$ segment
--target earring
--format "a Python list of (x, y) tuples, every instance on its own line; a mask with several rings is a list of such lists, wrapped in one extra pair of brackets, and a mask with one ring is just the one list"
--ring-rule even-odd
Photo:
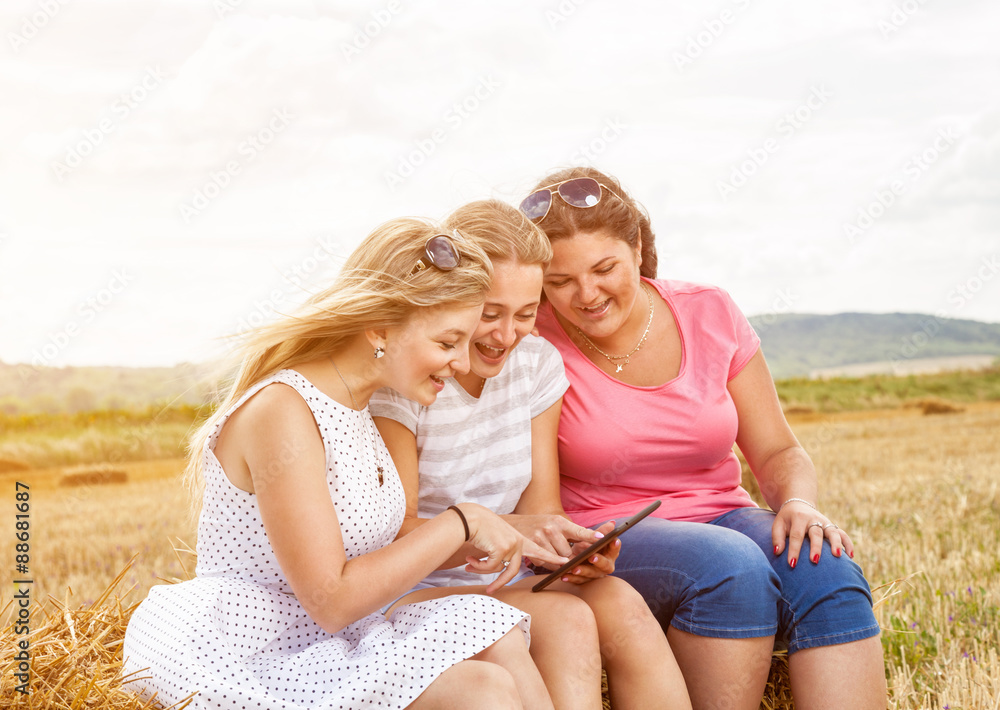
[(381, 346), (377, 346), (374, 351), (374, 359), (378, 359), (384, 356), (386, 350)]

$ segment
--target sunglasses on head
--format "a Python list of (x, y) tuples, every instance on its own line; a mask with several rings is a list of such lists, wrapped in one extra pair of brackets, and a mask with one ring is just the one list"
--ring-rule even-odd
[(548, 213), (552, 203), (554, 193), (558, 194), (569, 206), (580, 208), (587, 208), (595, 206), (600, 202), (602, 195), (602, 188), (617, 197), (616, 193), (593, 178), (587, 177), (579, 177), (570, 179), (541, 188), (527, 196), (519, 205), (519, 209), (528, 219), (533, 221), (544, 218)]
[(426, 269), (430, 264), (442, 271), (450, 271), (458, 266), (460, 258), (460, 252), (455, 244), (455, 240), (461, 241), (462, 239), (457, 230), (453, 230), (454, 238), (444, 234), (437, 234), (428, 239), (424, 248), (425, 256), (419, 259), (409, 274), (408, 277)]

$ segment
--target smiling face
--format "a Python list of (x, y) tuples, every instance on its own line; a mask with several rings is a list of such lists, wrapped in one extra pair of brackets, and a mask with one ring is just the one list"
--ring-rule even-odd
[(572, 325), (578, 327), (590, 338), (598, 340), (614, 336), (627, 323), (640, 292), (640, 284), (638, 268), (640, 246), (635, 248), (604, 231), (577, 234), (552, 241), (554, 256), (545, 272), (544, 283), (545, 294), (558, 314)]
[(543, 271), (541, 264), (525, 264), (510, 260), (494, 262), (494, 277), (477, 327), (471, 341), (470, 351), (471, 373), (480, 378), (491, 378), (500, 373), (509, 354), (533, 328), (541, 294)]
[(482, 305), (473, 306), (420, 308), (401, 326), (386, 329), (385, 363), (387, 370), (384, 384), (410, 399), (426, 406), (432, 404), (444, 386), (444, 379), (469, 370), (469, 341), (482, 313)]

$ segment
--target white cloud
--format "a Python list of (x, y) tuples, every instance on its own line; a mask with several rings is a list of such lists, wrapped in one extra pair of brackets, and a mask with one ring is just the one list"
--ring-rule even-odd
[[(288, 285), (282, 273), (321, 234), (333, 235), (345, 254), (375, 223), (400, 214), (442, 215), (462, 201), (492, 195), (516, 201), (538, 176), (595, 148), (597, 165), (615, 173), (650, 211), (661, 243), (661, 276), (715, 282), (731, 290), (748, 313), (768, 311), (781, 287), (797, 292), (796, 310), (934, 311), (996, 246), (1000, 143), (994, 71), (999, 54), (993, 35), (1000, 9), (986, 1), (924, 4), (886, 37), (878, 25), (893, 13), (891, 1), (851, 0), (836, 6), (779, 6), (736, 0), (675, 7), (637, 0), (613, 5), (568, 0), (471, 6), (454, 0), (368, 5), (277, 0), (227, 0), (231, 13), (202, 0), (165, 0), (156, 3), (80, 0), (68, 4), (23, 47), (0, 54), (0, 310), (4, 315), (0, 359), (23, 360), (60, 330), (117, 266), (134, 268), (137, 280), (58, 357), (66, 363), (166, 364), (200, 358), (214, 336), (229, 332), (260, 295)], [(963, 137), (853, 244), (842, 228), (946, 126), (960, 126)], [(718, 185), (770, 138), (779, 145), (728, 200), (720, 198)], [(107, 119), (113, 127), (62, 183), (51, 168)], [(196, 217), (185, 223), (178, 210), (234, 161), (239, 170)], [(790, 134), (777, 124), (806, 101), (814, 87), (825, 87), (833, 97)], [(13, 0), (0, 10), (0, 27), (16, 32), (38, 4)], [(151, 66), (165, 77), (123, 116), (116, 102), (143, 82)], [(276, 110), (294, 118), (253, 155), (239, 148), (266, 129)], [(983, 296), (962, 306), (967, 316), (1000, 321), (1000, 299)], [(674, 57), (693, 41), (706, 46), (680, 71)], [(413, 175), (392, 186), (386, 176), (409, 161)], [(621, 129), (603, 143), (609, 121)]]

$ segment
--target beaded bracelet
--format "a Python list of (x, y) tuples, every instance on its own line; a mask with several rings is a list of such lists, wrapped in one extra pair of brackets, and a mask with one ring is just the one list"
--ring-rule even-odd
[(814, 504), (800, 498), (794, 497), (788, 499), (782, 503), (778, 510), (778, 513), (787, 504), (793, 502), (797, 502), (804, 503), (815, 510), (819, 510)]
[(470, 539), (470, 531), (467, 520), (465, 516), (461, 510), (455, 505), (448, 506), (448, 510), (454, 510), (459, 516), (462, 522), (464, 528), (465, 534), (465, 540), (467, 543)]

